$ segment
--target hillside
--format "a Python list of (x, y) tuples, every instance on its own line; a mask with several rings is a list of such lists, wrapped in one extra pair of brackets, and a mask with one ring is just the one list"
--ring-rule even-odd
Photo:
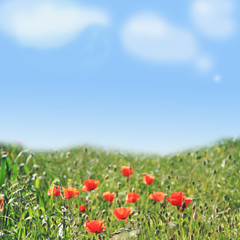
[[(0, 235), (4, 239), (121, 239), (240, 239), (239, 227), (240, 219), (239, 211), (240, 203), (240, 160), (240, 140), (223, 140), (212, 146), (203, 148), (196, 151), (183, 152), (175, 155), (164, 156), (152, 155), (140, 155), (116, 152), (109, 152), (87, 147), (79, 147), (57, 152), (36, 152), (32, 153), (19, 146), (9, 145), (2, 145), (0, 179), (0, 198), (4, 198), (0, 215)], [(165, 198), (159, 202), (149, 198), (149, 193), (162, 192), (168, 197), (174, 192), (183, 192), (185, 196), (191, 198), (191, 202), (179, 207), (175, 206)], [(48, 189), (54, 185), (53, 181), (62, 193), (64, 187), (73, 187), (79, 189), (79, 195), (66, 199), (66, 192), (60, 196), (48, 196)], [(88, 233), (84, 227), (85, 220), (104, 220), (107, 229), (99, 234)], [(125, 222), (117, 220), (113, 213), (118, 206), (131, 208), (131, 213)], [(93, 179), (101, 181), (94, 191), (82, 191), (86, 179)], [(125, 203), (126, 195), (131, 192), (137, 192), (140, 200), (133, 203)], [(130, 177), (123, 176), (120, 166), (130, 166), (134, 169)], [(143, 183), (143, 174), (155, 175), (155, 179), (150, 186)], [(111, 192), (116, 194), (112, 203), (107, 202), (102, 196), (103, 192)], [(79, 209), (79, 205), (86, 206), (86, 212), (82, 213)]]

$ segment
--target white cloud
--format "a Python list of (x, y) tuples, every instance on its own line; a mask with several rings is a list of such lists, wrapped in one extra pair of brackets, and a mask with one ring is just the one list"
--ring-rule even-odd
[(193, 21), (199, 30), (206, 35), (212, 38), (225, 38), (230, 36), (234, 33), (235, 29), (234, 12), (233, 14), (234, 5), (232, 0), (194, 0), (191, 11), (192, 13), (192, 17)]
[(222, 78), (221, 75), (217, 74), (216, 75), (215, 74), (213, 78), (214, 82), (218, 83), (221, 82)]
[(204, 73), (209, 72), (213, 67), (213, 61), (211, 57), (207, 55), (202, 55), (196, 58), (196, 64), (195, 62), (197, 70)]
[(197, 44), (194, 37), (191, 33), (186, 30), (174, 26), (169, 23), (156, 15), (150, 14), (140, 14), (136, 16), (131, 18), (125, 25), (122, 30), (121, 35), (122, 40), (125, 47), (128, 51), (137, 57), (148, 60), (158, 62), (183, 62), (192, 60), (196, 56), (198, 49)]
[(15, 38), (20, 44), (38, 48), (43, 48), (58, 47), (66, 44), (77, 36), (81, 32), (90, 26), (95, 25), (105, 26), (108, 25), (108, 18), (106, 14), (99, 10), (83, 7), (69, 1), (53, 0), (32, 1), (30, 0), (8, 0), (0, 5), (0, 30), (1, 30)]

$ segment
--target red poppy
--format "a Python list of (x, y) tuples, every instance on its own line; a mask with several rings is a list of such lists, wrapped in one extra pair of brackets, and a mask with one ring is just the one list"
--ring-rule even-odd
[(80, 205), (79, 208), (80, 211), (84, 213), (85, 213), (87, 209), (86, 208), (84, 205)]
[(119, 220), (124, 220), (122, 221), (127, 222), (127, 219), (129, 215), (131, 212), (131, 208), (127, 207), (128, 208), (120, 208), (122, 207), (114, 209), (114, 216)]
[(77, 188), (64, 188), (63, 186), (63, 188), (65, 199), (69, 199), (69, 198), (78, 196), (79, 194), (79, 192)]
[(85, 180), (84, 183), (84, 188), (83, 186), (82, 191), (90, 191), (96, 189), (100, 181), (98, 180), (88, 179), (90, 180)]
[(172, 193), (170, 198), (166, 197), (165, 197), (169, 203), (173, 205), (174, 206), (181, 207), (184, 202), (185, 202), (186, 206), (187, 205), (191, 202), (191, 199), (183, 195), (185, 194), (182, 192), (174, 192)]
[(87, 232), (92, 233), (100, 233), (105, 230), (106, 230), (106, 226), (104, 225), (104, 221), (96, 220), (87, 220), (84, 224), (84, 228), (86, 228)]
[(154, 193), (149, 195), (149, 198), (154, 200), (155, 201), (161, 201), (165, 198), (165, 194), (162, 192), (154, 192)]
[(143, 179), (143, 183), (147, 185), (148, 185), (152, 184), (153, 180), (154, 182), (155, 176), (147, 175), (149, 174), (144, 174)]
[(111, 203), (112, 203), (115, 196), (115, 194), (113, 193), (108, 192), (104, 192), (103, 195), (103, 196), (105, 199), (105, 200), (110, 202)]
[(0, 211), (3, 211), (4, 205), (4, 198), (0, 198)]
[(130, 177), (133, 172), (134, 168), (133, 167), (123, 166), (121, 167), (122, 173), (122, 174), (128, 178)]
[(52, 196), (50, 195), (55, 196), (61, 196), (61, 194), (60, 187), (58, 186), (52, 185), (54, 186), (51, 186), (48, 190), (48, 196)]
[(128, 193), (126, 199), (126, 203), (133, 203), (137, 201), (139, 201), (139, 195), (136, 193), (134, 192), (130, 192), (132, 193)]

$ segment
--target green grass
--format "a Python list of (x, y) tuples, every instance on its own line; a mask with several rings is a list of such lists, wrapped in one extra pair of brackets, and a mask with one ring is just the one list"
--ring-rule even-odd
[[(32, 154), (24, 151), (20, 146), (2, 145), (2, 150), (9, 153), (6, 159), (1, 153), (0, 186), (0, 193), (5, 199), (4, 209), (0, 214), (0, 236), (4, 239), (120, 239), (177, 239), (181, 240), (198, 239), (240, 239), (240, 213), (239, 209), (240, 205), (240, 140), (224, 140), (210, 147), (203, 148), (197, 151), (190, 151), (168, 156), (146, 155), (102, 151), (98, 149), (82, 147), (56, 152), (36, 152)], [(154, 191), (161, 191), (170, 196), (171, 192), (183, 192), (186, 196), (191, 197), (192, 201), (183, 212), (169, 204), (165, 199), (161, 202), (154, 202), (147, 197)], [(70, 182), (73, 187), (77, 187), (80, 192), (79, 196), (65, 200), (58, 197), (47, 197), (47, 191), (55, 179), (59, 179), (66, 188)], [(113, 211), (118, 205), (116, 198), (119, 199), (121, 206), (129, 206), (136, 212), (128, 218), (127, 224), (114, 218)], [(83, 225), (86, 219), (95, 220), (104, 220), (107, 230), (100, 234), (87, 233)], [(100, 180), (97, 189), (91, 192), (82, 192), (83, 181), (90, 178)], [(126, 194), (133, 190), (140, 195), (140, 201), (130, 204), (125, 204)], [(129, 180), (121, 174), (121, 165), (134, 166), (134, 171)], [(143, 184), (142, 179), (144, 173), (156, 176), (155, 182), (148, 186)], [(111, 205), (101, 195), (106, 191), (114, 192), (117, 196)], [(87, 212), (83, 215), (79, 210), (78, 205), (87, 205)], [(193, 218), (194, 213), (197, 218)]]

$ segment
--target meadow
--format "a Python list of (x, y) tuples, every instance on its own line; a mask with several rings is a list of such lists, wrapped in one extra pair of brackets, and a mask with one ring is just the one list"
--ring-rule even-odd
[[(26, 150), (21, 146), (1, 144), (0, 195), (0, 239), (46, 239), (50, 240), (59, 239), (110, 239), (114, 240), (127, 239), (163, 239), (167, 240), (220, 239), (240, 239), (240, 216), (239, 212), (240, 202), (240, 160), (240, 140), (228, 140), (220, 141), (212, 146), (165, 156), (146, 154), (137, 154), (113, 151), (106, 151), (92, 147), (84, 146), (59, 151), (33, 152)], [(114, 209), (124, 209), (128, 212), (123, 216)], [(96, 180), (93, 182), (85, 182), (90, 179)], [(178, 197), (173, 194), (171, 199), (171, 193), (177, 193)], [(154, 192), (160, 192), (154, 197)], [(109, 195), (108, 191), (115, 194)], [(181, 200), (177, 198), (181, 195)]]

